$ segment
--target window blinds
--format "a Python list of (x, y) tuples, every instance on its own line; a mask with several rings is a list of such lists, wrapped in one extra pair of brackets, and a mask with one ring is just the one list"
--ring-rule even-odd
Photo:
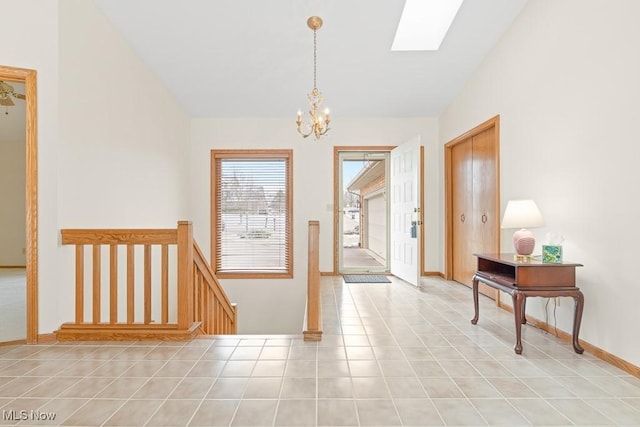
[(245, 156), (239, 155), (215, 157), (215, 231), (216, 273), (291, 273), (291, 229), (290, 156), (264, 156), (257, 153)]

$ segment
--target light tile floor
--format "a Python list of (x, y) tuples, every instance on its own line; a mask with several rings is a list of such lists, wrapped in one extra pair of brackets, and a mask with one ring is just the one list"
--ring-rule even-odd
[[(524, 329), (524, 355), (513, 354), (513, 316), (482, 300), (479, 325), (473, 326), (468, 322), (473, 313), (470, 289), (438, 279), (423, 279), (419, 289), (394, 279), (392, 284), (344, 284), (340, 278), (322, 278), (324, 337), (320, 343), (309, 343), (290, 336), (246, 336), (202, 338), (191, 342), (71, 343), (0, 348), (0, 404), (2, 425), (142, 426), (349, 426), (512, 425), (640, 425), (640, 380), (588, 354), (575, 355), (571, 345), (528, 325)], [(55, 413), (55, 420), (44, 419)]]

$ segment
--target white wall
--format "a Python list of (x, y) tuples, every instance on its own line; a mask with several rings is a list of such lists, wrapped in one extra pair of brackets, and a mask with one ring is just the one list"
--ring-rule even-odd
[[(7, 141), (0, 137), (0, 266), (26, 266), (26, 257), (22, 250), (26, 247), (25, 185), (26, 170), (25, 153), (26, 145), (24, 140)], [(4, 118), (0, 116), (0, 127)]]
[[(58, 207), (60, 228), (176, 228), (178, 220), (187, 219), (187, 178), (186, 167), (190, 120), (167, 90), (142, 62), (127, 43), (93, 3), (80, 0), (60, 0), (60, 145), (57, 160), (60, 165)], [(61, 277), (58, 283), (60, 322), (73, 320), (73, 247), (64, 246), (60, 250)]]
[(41, 332), (50, 332), (59, 325), (56, 306), (50, 302), (57, 300), (58, 267), (57, 252), (57, 174), (58, 166), (55, 160), (58, 152), (58, 7), (57, 1), (21, 0), (3, 0), (2, 9), (12, 19), (6, 19), (0, 27), (0, 60), (3, 65), (37, 70), (38, 100), (38, 241), (39, 323)]
[[(535, 230), (538, 254), (547, 232), (561, 233), (566, 239), (564, 246), (565, 260), (583, 263), (584, 267), (578, 269), (578, 281), (586, 300), (581, 333), (581, 338), (636, 365), (640, 366), (640, 343), (632, 329), (640, 322), (640, 311), (636, 308), (640, 297), (636, 267), (636, 257), (640, 231), (634, 222), (640, 215), (640, 205), (635, 187), (640, 178), (637, 121), (640, 116), (640, 56), (640, 27), (636, 24), (640, 11), (640, 2), (633, 0), (530, 0), (510, 29), (440, 118), (440, 140), (442, 144), (496, 114), (501, 114), (501, 204), (503, 209), (509, 199), (534, 198), (546, 219), (546, 227)], [(571, 332), (573, 305), (564, 299), (558, 309), (558, 328)], [(543, 299), (533, 299), (526, 305), (533, 316), (544, 320)], [(511, 230), (504, 230), (501, 242), (503, 251), (511, 251)]]
[[(0, 26), (0, 39), (12, 41), (0, 44), (0, 57), (4, 65), (37, 70), (38, 100), (38, 188), (39, 333), (50, 333), (73, 316), (73, 282), (68, 248), (59, 247), (59, 229), (65, 227), (175, 226), (177, 220), (186, 218), (186, 163), (189, 133), (189, 120), (157, 79), (149, 72), (117, 33), (98, 12), (92, 2), (73, 0), (43, 2), (36, 0), (4, 0), (3, 7), (11, 16), (25, 19), (9, 19)], [(113, 207), (116, 202), (125, 208)]]
[[(231, 300), (239, 304), (239, 333), (301, 333), (306, 293), (307, 255), (307, 226), (309, 220), (320, 220), (320, 271), (333, 271), (333, 146), (397, 145), (419, 134), (428, 154), (437, 149), (437, 124), (435, 119), (347, 118), (336, 117), (330, 134), (317, 141), (300, 137), (295, 131), (295, 117), (276, 119), (253, 118), (231, 119), (195, 119), (192, 126), (190, 171), (191, 170), (191, 209), (194, 222), (194, 235), (200, 246), (209, 257), (210, 249), (210, 150), (228, 148), (293, 148), (294, 230), (294, 279), (260, 280), (229, 279), (221, 281)], [(436, 266), (437, 242), (431, 243), (428, 235), (427, 258), (432, 266)], [(426, 168), (439, 168), (437, 159), (427, 156)], [(433, 187), (429, 195), (437, 192), (437, 186), (431, 181)], [(440, 212), (434, 208), (434, 216)]]
[(61, 143), (59, 159), (61, 165), (60, 182), (60, 222), (63, 227), (138, 227), (175, 226), (177, 220), (186, 219), (186, 168), (190, 120), (164, 86), (137, 56), (126, 42), (92, 2), (77, 0), (60, 0), (60, 127)]

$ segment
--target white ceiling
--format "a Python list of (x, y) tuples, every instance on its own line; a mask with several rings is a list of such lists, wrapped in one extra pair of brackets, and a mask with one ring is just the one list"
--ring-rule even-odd
[(142, 59), (165, 84), (191, 117), (279, 117), (294, 116), (299, 108), (306, 110), (306, 95), (313, 87), (313, 33), (305, 24), (310, 15), (320, 15), (325, 24), (318, 32), (318, 85), (334, 118), (349, 116), (383, 116), (392, 117), (437, 116), (452, 99), (515, 18), (527, 0), (465, 0), (438, 52), (390, 52), (391, 45), (404, 2), (399, 0), (158, 0), (95, 0), (102, 11), (123, 35)]

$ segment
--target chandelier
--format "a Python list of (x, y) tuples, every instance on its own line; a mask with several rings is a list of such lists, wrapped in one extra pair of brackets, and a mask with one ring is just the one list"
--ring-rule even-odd
[(317, 74), (316, 70), (317, 60), (317, 30), (321, 28), (323, 22), (321, 18), (317, 16), (312, 16), (307, 21), (308, 27), (313, 30), (313, 51), (314, 55), (313, 80), (313, 90), (307, 96), (310, 105), (309, 116), (309, 120), (303, 124), (302, 112), (298, 109), (297, 120), (297, 131), (305, 138), (313, 134), (315, 139), (319, 140), (321, 136), (326, 134), (329, 129), (330, 118), (328, 108), (325, 108), (323, 115), (319, 115), (320, 106), (323, 101), (322, 93), (317, 89), (316, 78)]

